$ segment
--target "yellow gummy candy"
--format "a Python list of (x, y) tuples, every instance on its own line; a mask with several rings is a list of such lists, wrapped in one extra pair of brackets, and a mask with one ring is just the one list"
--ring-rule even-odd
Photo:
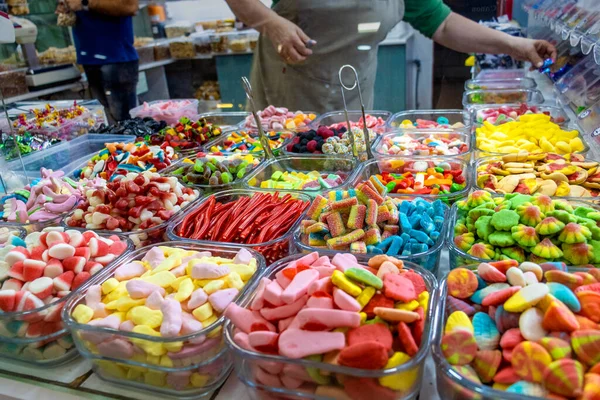
[(420, 305), (418, 301), (417, 300), (413, 300), (408, 303), (400, 303), (396, 304), (394, 308), (409, 311), (413, 311), (419, 307)]
[(160, 356), (147, 355), (147, 362), (150, 364), (156, 365), (160, 364)]
[(128, 296), (123, 296), (118, 299), (107, 304), (106, 305), (106, 309), (113, 310), (115, 309), (119, 311), (126, 312), (133, 307), (140, 306), (145, 304), (145, 299), (140, 299), (136, 300), (132, 299)]
[(449, 315), (448, 319), (445, 326), (445, 333), (449, 333), (458, 330), (467, 330), (472, 333), (474, 333), (474, 328), (471, 321), (466, 313), (462, 311), (455, 311)]
[(367, 314), (365, 312), (361, 312), (359, 313), (360, 317), (360, 321), (361, 325), (365, 323), (367, 319)]
[(244, 285), (244, 282), (238, 273), (232, 271), (225, 277), (225, 281), (227, 285), (231, 288), (234, 288), (239, 290), (243, 289)]
[(429, 303), (430, 295), (428, 291), (422, 291), (418, 296), (417, 300), (419, 304), (423, 309), (424, 313), (424, 315), (427, 315)]
[(164, 366), (162, 367), (172, 368), (174, 364), (170, 357), (166, 356), (168, 355), (164, 355), (160, 357), (160, 360), (159, 365)]
[(254, 269), (251, 265), (239, 264), (227, 264), (231, 272), (236, 272), (244, 282), (250, 279), (256, 271), (256, 266), (254, 266)]
[(179, 253), (171, 255), (160, 263), (157, 267), (152, 270), (152, 275), (165, 271), (169, 271), (174, 268), (179, 266), (181, 263), (181, 253)]
[(189, 277), (184, 275), (177, 278), (170, 284), (171, 289), (172, 288), (176, 291), (178, 290), (181, 283), (182, 282), (187, 279), (191, 279)]
[(569, 141), (569, 144), (573, 152), (580, 152), (586, 150), (582, 141), (579, 137), (575, 137)]
[(213, 309), (210, 303), (208, 302), (203, 305), (195, 309), (192, 313), (195, 318), (199, 321), (204, 321), (211, 317), (213, 313)]
[(115, 288), (101, 300), (105, 303), (106, 303), (117, 300), (121, 297), (129, 295), (128, 294), (128, 292), (126, 288), (127, 281), (124, 281), (119, 283), (117, 287)]
[(225, 283), (223, 280), (217, 279), (218, 280), (214, 280), (203, 287), (204, 291), (209, 295), (225, 287)]
[[(415, 384), (419, 367), (415, 367), (409, 370), (380, 378), (379, 379), (380, 385), (398, 391), (409, 391)], [(410, 356), (402, 352), (395, 352), (386, 364), (385, 369), (393, 368), (406, 363), (410, 360)]]
[[(141, 348), (150, 355), (157, 356), (161, 356), (167, 353), (167, 349), (162, 345), (162, 343), (150, 341), (145, 339), (131, 338), (130, 340), (135, 344)], [(148, 326), (142, 325), (138, 325), (133, 328), (132, 332), (155, 337), (161, 337), (160, 333)]]
[(138, 378), (142, 377), (143, 373), (142, 371), (137, 370), (130, 368), (127, 372), (127, 379), (130, 380), (138, 380)]
[(129, 312), (129, 317), (135, 325), (144, 325), (148, 326), (152, 328), (157, 328), (161, 326), (163, 319), (163, 313), (159, 310), (153, 310), (145, 306), (139, 306), (132, 308)]
[(91, 308), (83, 304), (79, 304), (72, 312), (72, 316), (74, 320), (81, 324), (87, 324), (92, 318), (94, 314), (94, 310)]
[(164, 271), (148, 276), (141, 278), (147, 282), (152, 283), (161, 287), (166, 288), (171, 285), (171, 284), (176, 278), (174, 274), (168, 271)]
[(359, 304), (360, 304), (362, 310), (369, 302), (376, 292), (375, 288), (371, 286), (367, 286), (360, 294), (356, 299)]
[(569, 144), (563, 141), (558, 141), (556, 144), (556, 148), (559, 150), (560, 154), (567, 154), (572, 152), (571, 148)]
[(109, 278), (109, 279), (102, 283), (101, 285), (102, 293), (106, 295), (113, 291), (119, 284), (119, 281), (115, 278)]
[(144, 382), (147, 384), (162, 387), (166, 386), (166, 373), (161, 371), (150, 370), (144, 374)]
[(184, 301), (190, 297), (195, 288), (194, 284), (191, 278), (187, 278), (181, 282), (179, 286), (178, 290), (174, 297), (176, 301), (180, 302)]
[(116, 363), (111, 361), (99, 360), (95, 361), (98, 365), (103, 371), (105, 373), (119, 379), (126, 379), (127, 375), (126, 370)]
[(332, 283), (337, 287), (352, 296), (356, 297), (360, 295), (362, 291), (360, 287), (352, 282), (339, 270), (335, 270), (332, 275), (331, 278)]
[(196, 372), (194, 372), (190, 377), (190, 382), (193, 387), (202, 387), (206, 386), (206, 385), (210, 379), (210, 375), (203, 375)]

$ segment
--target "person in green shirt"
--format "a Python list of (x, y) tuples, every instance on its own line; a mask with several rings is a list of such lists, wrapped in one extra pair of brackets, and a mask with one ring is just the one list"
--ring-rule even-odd
[[(358, 71), (365, 105), (368, 109), (373, 107), (374, 87), (377, 64), (377, 46), (400, 20), (406, 21), (423, 34), (437, 42), (456, 51), (499, 54), (508, 54), (519, 60), (529, 61), (535, 66), (540, 66), (545, 58), (556, 58), (556, 48), (546, 41), (518, 38), (485, 27), (454, 13), (440, 0), (276, 0), (271, 9), (262, 4), (260, 0), (226, 0), (235, 15), (247, 25), (256, 29), (261, 33), (257, 48), (254, 54), (251, 78), (256, 105), (263, 108), (271, 104), (292, 109), (304, 109), (320, 113), (342, 108), (338, 71), (343, 64), (352, 64)], [(346, 99), (350, 108), (358, 108), (358, 91), (353, 91)]]

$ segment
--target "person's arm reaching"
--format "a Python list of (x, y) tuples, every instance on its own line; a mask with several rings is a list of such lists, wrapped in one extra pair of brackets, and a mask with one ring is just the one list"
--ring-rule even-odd
[[(139, 0), (89, 0), (88, 8), (92, 11), (116, 17), (129, 16), (133, 16), (138, 11), (139, 5)], [(83, 7), (81, 0), (65, 0), (70, 10), (75, 11), (81, 11)]]
[(279, 54), (282, 59), (287, 63), (296, 63), (304, 61), (313, 52), (306, 46), (310, 39), (299, 27), (290, 21), (278, 15), (273, 11), (262, 4), (260, 0), (226, 0), (229, 6), (236, 16), (247, 25), (257, 30), (268, 37)]
[(468, 52), (498, 54), (507, 54), (521, 61), (530, 61), (534, 67), (541, 67), (544, 59), (549, 58), (555, 60), (557, 55), (556, 48), (547, 41), (522, 38), (512, 36), (481, 25), (452, 12), (436, 30), (433, 36), (434, 41), (444, 46), (460, 52)]

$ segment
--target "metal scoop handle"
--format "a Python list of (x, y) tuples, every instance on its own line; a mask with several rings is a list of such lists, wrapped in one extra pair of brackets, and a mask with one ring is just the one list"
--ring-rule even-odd
[(252, 87), (247, 77), (241, 77), (242, 82), (246, 95), (247, 99), (249, 100), (250, 110), (256, 122), (259, 135), (259, 139), (263, 149), (265, 155), (265, 159), (271, 159), (275, 158), (269, 143), (269, 140), (264, 131), (261, 124), (260, 119), (257, 114), (257, 111), (254, 103)]

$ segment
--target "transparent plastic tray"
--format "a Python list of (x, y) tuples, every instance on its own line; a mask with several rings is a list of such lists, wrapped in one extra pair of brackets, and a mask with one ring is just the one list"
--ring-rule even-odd
[(517, 78), (515, 79), (507, 80), (502, 79), (494, 80), (488, 79), (484, 80), (474, 79), (470, 79), (466, 81), (464, 86), (465, 90), (486, 90), (509, 89), (533, 89), (537, 87), (537, 84), (534, 79), (530, 78)]
[[(191, 207), (176, 220), (171, 223), (167, 231), (169, 239), (177, 241), (182, 240), (197, 243), (214, 245), (218, 246), (223, 245), (236, 245), (254, 249), (263, 255), (267, 261), (268, 265), (290, 254), (292, 246), (292, 239), (294, 231), (304, 217), (307, 210), (303, 211), (298, 219), (288, 231), (287, 233), (275, 239), (263, 243), (243, 244), (224, 242), (217, 242), (202, 240), (195, 240), (179, 236), (177, 232), (179, 226), (185, 217), (210, 200), (210, 196), (202, 198), (195, 206)], [(258, 193), (265, 193), (256, 190), (240, 189), (233, 189), (211, 195), (218, 202), (228, 203), (245, 196), (252, 196)], [(311, 198), (305, 194), (299, 193), (280, 193), (280, 197), (290, 195), (303, 201), (311, 203)]]
[[(31, 178), (39, 178), (41, 168), (51, 169), (55, 171), (64, 170), (66, 177), (72, 171), (99, 151), (105, 147), (105, 143), (118, 142), (135, 142), (135, 136), (121, 135), (109, 135), (88, 133), (67, 142), (60, 143), (52, 147), (22, 157), (23, 162), (27, 176)], [(23, 169), (19, 159), (7, 163), (8, 169), (12, 171), (18, 171)]]
[[(130, 110), (129, 113), (132, 118), (140, 117), (141, 118), (149, 117), (157, 121), (164, 120), (170, 125), (176, 125), (180, 118), (185, 117), (192, 118), (198, 115), (198, 99), (176, 99), (174, 100), (158, 100), (143, 104)], [(181, 106), (175, 109), (172, 107), (168, 110), (162, 110), (155, 108), (146, 108), (148, 107), (157, 106), (168, 102), (175, 103), (182, 102), (184, 101), (187, 103), (181, 103)]]
[[(459, 218), (458, 215), (459, 210), (456, 203), (451, 208), (448, 220), (448, 227), (447, 231), (446, 244), (449, 254), (449, 266), (451, 270), (463, 265), (484, 263), (491, 261), (484, 259), (478, 258), (470, 255), (456, 247), (454, 243), (454, 228)], [(579, 205), (594, 208), (600, 211), (600, 206), (597, 205), (589, 201), (577, 200), (573, 200), (569, 199), (568, 201), (573, 205)]]
[[(428, 308), (422, 340), (419, 347), (419, 352), (406, 363), (396, 367), (382, 370), (369, 370), (347, 367), (304, 359), (293, 359), (278, 355), (271, 355), (243, 349), (234, 340), (235, 329), (229, 320), (225, 325), (224, 332), (227, 345), (230, 349), (234, 359), (237, 376), (250, 390), (253, 398), (268, 399), (280, 398), (291, 399), (330, 399), (315, 394), (318, 385), (313, 382), (306, 382), (301, 388), (295, 389), (270, 386), (259, 382), (255, 376), (255, 371), (260, 367), (265, 365), (282, 370), (296, 368), (302, 370), (313, 368), (319, 370), (326, 375), (333, 375), (339, 380), (363, 379), (374, 385), (374, 380), (386, 376), (396, 376), (397, 380), (403, 382), (404, 390), (394, 391), (388, 388), (380, 387), (384, 394), (376, 391), (373, 398), (378, 400), (389, 399), (415, 399), (419, 394), (424, 368), (424, 362), (428, 353), (432, 334), (432, 319), (437, 312), (437, 283), (435, 278), (432, 274), (413, 263), (405, 262), (404, 268), (412, 269), (423, 277), (427, 288), (431, 295)], [(274, 277), (276, 273), (286, 267), (288, 263), (304, 256), (296, 254), (281, 260), (266, 270), (262, 277)], [(243, 306), (248, 306), (253, 299), (255, 292), (244, 301)], [(329, 254), (319, 251), (319, 255), (329, 255)], [(350, 396), (337, 398), (349, 400)]]
[[(576, 130), (579, 132), (579, 136), (578, 136), (581, 140), (584, 146), (584, 150), (575, 152), (579, 154), (586, 155), (590, 151), (590, 147), (587, 141), (580, 128), (571, 124), (570, 126), (564, 126), (560, 129), (567, 130)], [(477, 144), (476, 131), (474, 134), (475, 138), (474, 155), (476, 159), (489, 156), (500, 156), (507, 155), (504, 153), (498, 153), (486, 151), (479, 148)]]
[(204, 113), (197, 116), (196, 119), (205, 118), (209, 124), (216, 125), (222, 128), (223, 132), (235, 128), (240, 128), (244, 124), (245, 118), (251, 114), (247, 112), (210, 112), (208, 113)]
[(577, 123), (581, 128), (585, 134), (589, 136), (591, 141), (597, 141), (600, 134), (600, 99), (597, 102), (581, 112), (579, 114), (577, 117)]
[(571, 46), (577, 46), (585, 35), (593, 29), (596, 24), (600, 21), (600, 11), (599, 7), (595, 4), (595, 9), (589, 13), (583, 21), (582, 21), (571, 31), (569, 39)]
[(482, 104), (512, 104), (516, 103), (541, 104), (545, 101), (544, 97), (540, 91), (535, 89), (500, 89), (496, 90), (478, 90), (466, 91), (463, 95), (462, 105), (469, 110), (472, 106)]
[(451, 160), (439, 157), (431, 156), (427, 158), (417, 158), (407, 157), (402, 159), (389, 157), (370, 160), (361, 164), (351, 180), (348, 187), (354, 187), (360, 183), (367, 180), (373, 175), (381, 174), (382, 172), (399, 173), (403, 172), (407, 162), (416, 161), (424, 161), (431, 162), (436, 165), (443, 163), (449, 163), (453, 170), (462, 168), (462, 175), (465, 179), (466, 184), (464, 189), (454, 193), (434, 195), (428, 194), (411, 194), (389, 193), (387, 194), (393, 198), (406, 199), (413, 199), (420, 197), (430, 201), (438, 199), (450, 204), (457, 200), (466, 196), (471, 187), (471, 179), (472, 177), (471, 168), (468, 161), (459, 159)]
[[(567, 126), (571, 121), (569, 117), (565, 111), (560, 107), (555, 106), (535, 105), (539, 113), (547, 114), (551, 116), (551, 121), (555, 123), (560, 126)], [(474, 125), (478, 125), (482, 124), (478, 121), (477, 114), (483, 111), (496, 110), (501, 108), (508, 107), (518, 108), (521, 104), (505, 104), (501, 105), (489, 105), (473, 106), (471, 109), (472, 120)]]
[[(222, 338), (223, 315), (219, 316), (216, 322), (196, 332), (183, 336), (168, 337), (154, 336), (79, 323), (72, 318), (73, 310), (80, 304), (85, 304), (85, 297), (90, 285), (100, 285), (113, 277), (115, 272), (119, 267), (143, 258), (149, 250), (157, 246), (164, 246), (175, 247), (186, 250), (203, 251), (210, 251), (214, 256), (233, 259), (242, 246), (213, 244), (185, 241), (176, 242), (163, 242), (131, 252), (90, 280), (84, 290), (79, 291), (69, 299), (62, 311), (62, 318), (68, 328), (81, 355), (87, 359), (99, 359), (130, 366), (146, 368), (154, 368), (163, 372), (175, 372), (192, 371), (203, 365), (210, 365), (216, 360), (222, 358), (225, 348)], [(137, 353), (143, 357), (133, 355), (129, 358), (115, 354), (104, 354), (97, 348), (99, 343), (118, 340), (134, 344), (141, 339), (148, 344), (161, 344), (169, 353), (173, 366), (169, 367), (156, 363), (151, 362), (146, 356), (153, 356), (153, 353), (147, 353), (142, 346)], [(243, 301), (252, 291), (262, 272), (266, 267), (264, 258), (252, 249), (248, 249), (257, 261), (257, 270), (233, 301), (238, 304)]]
[[(94, 276), (86, 281), (74, 291), (54, 302), (29, 311), (0, 313), (0, 324), (2, 328), (0, 335), (0, 357), (14, 360), (36, 366), (56, 366), (67, 362), (78, 356), (71, 337), (61, 318), (61, 311), (70, 299), (76, 296), (81, 292), (86, 290), (94, 279)], [(53, 330), (52, 333), (33, 336), (18, 337), (17, 332), (35, 323), (49, 325), (54, 324), (47, 330)], [(101, 276), (118, 263), (133, 249), (132, 243), (126, 238), (117, 234), (121, 239), (127, 243), (127, 247), (123, 253), (105, 266), (95, 277)], [(67, 351), (57, 356), (53, 348), (58, 346)], [(108, 235), (97, 233), (104, 238), (115, 234)]]
[[(399, 130), (384, 134), (373, 144), (372, 149), (375, 158), (413, 158), (417, 159), (434, 157), (451, 159), (460, 158), (469, 160), (471, 155), (472, 141), (472, 136), (470, 131), (466, 129), (414, 130)], [(395, 138), (408, 137), (416, 141), (422, 142), (429, 138), (451, 140), (459, 140), (467, 146), (465, 150), (453, 155), (441, 155), (419, 154), (414, 153), (409, 155), (403, 154), (392, 154), (385, 151), (383, 147), (386, 143), (393, 144)]]
[[(230, 134), (241, 131), (249, 132), (249, 135), (256, 139), (258, 142), (258, 132), (248, 131), (244, 129), (233, 129), (235, 130), (226, 131), (222, 133), (219, 137), (212, 141), (204, 145), (204, 149), (208, 154), (214, 152), (212, 147), (223, 146), (226, 141), (230, 140)], [(288, 131), (281, 131), (280, 133), (285, 137), (288, 136), (279, 147), (272, 148), (274, 156), (280, 155), (282, 151), (289, 142), (294, 135), (294, 132)], [(248, 153), (248, 151), (226, 150), (219, 150), (215, 151), (225, 154)], [(252, 152), (253, 155), (264, 156), (264, 152), (261, 150)], [(268, 135), (269, 135), (269, 132), (264, 132)]]
[(562, 104), (572, 108), (575, 113), (579, 113), (599, 98), (597, 83), (600, 79), (600, 74), (599, 69), (592, 55), (589, 55), (584, 58), (561, 78), (556, 82), (554, 90)]
[[(270, 191), (277, 190), (281, 192), (302, 193), (312, 197), (323, 194), (325, 191), (336, 190), (345, 186), (353, 174), (357, 165), (356, 160), (340, 156), (330, 156), (326, 157), (307, 155), (298, 155), (296, 156), (284, 156), (269, 160), (264, 163), (247, 176), (243, 181), (243, 187), (247, 189), (262, 191)], [(281, 172), (298, 172), (307, 173), (315, 170), (321, 174), (338, 174), (344, 181), (338, 186), (316, 190), (300, 189), (275, 189), (261, 188), (260, 183), (271, 178), (272, 174), (278, 171)]]
[[(195, 204), (202, 200), (202, 193), (199, 193), (198, 198), (190, 202), (177, 213), (173, 214), (170, 219), (150, 228), (126, 232), (99, 230), (93, 230), (97, 233), (110, 234), (114, 234), (114, 233), (125, 236), (131, 240), (136, 248), (140, 248), (152, 244), (161, 242), (167, 240), (167, 229), (170, 223), (179, 219), (189, 208), (193, 208)], [(65, 229), (73, 229), (82, 231), (86, 231), (86, 228), (72, 227), (68, 225), (68, 220), (75, 211), (73, 210), (65, 215), (60, 222), (61, 226), (65, 227)]]
[[(246, 175), (240, 179), (235, 176), (232, 182), (213, 185), (207, 184), (193, 184), (183, 183), (179, 175), (172, 174), (174, 171), (185, 165), (192, 165), (195, 163), (187, 163), (186, 159), (178, 161), (166, 169), (161, 171), (161, 175), (166, 176), (176, 176), (184, 185), (196, 188), (196, 189), (200, 190), (203, 195), (207, 195), (225, 190), (241, 187), (245, 177), (247, 177), (250, 173), (258, 168), (265, 161), (261, 156), (252, 156), (260, 161), (255, 165), (248, 165), (246, 168)], [(237, 154), (230, 154), (223, 157), (234, 158), (240, 156)], [(205, 156), (205, 158), (211, 158), (210, 154)], [(196, 158), (192, 156), (191, 160), (195, 160)]]
[[(473, 175), (472, 179), (473, 185), (472, 190), (485, 190), (495, 194), (502, 195), (491, 189), (487, 189), (482, 186), (478, 183), (478, 178), (480, 174), (479, 169), (481, 168), (485, 169), (489, 165), (498, 162), (502, 162), (502, 156), (493, 156), (489, 157), (485, 157), (474, 160), (473, 171)], [(596, 201), (600, 200), (600, 198), (596, 196), (581, 197), (565, 196), (559, 196), (555, 194), (551, 196), (552, 198), (563, 199), (567, 199), (577, 201)], [(597, 161), (586, 158), (583, 162), (599, 162)], [(484, 172), (480, 173), (483, 174), (487, 174)]]
[(524, 69), (484, 69), (477, 74), (476, 79), (480, 81), (491, 80), (499, 80), (516, 79), (525, 78), (528, 72)]
[[(346, 124), (346, 119), (344, 111), (332, 111), (321, 115), (311, 122), (310, 127), (313, 129), (317, 129), (318, 127), (323, 125), (328, 127), (332, 125), (342, 123)], [(380, 118), (383, 120), (383, 124), (372, 128), (375, 132), (380, 134), (386, 131), (388, 126), (387, 123), (392, 113), (388, 111), (370, 110), (365, 112), (365, 114), (376, 118)], [(362, 117), (362, 112), (355, 110), (348, 110), (348, 117), (351, 123), (359, 121)]]
[(397, 129), (403, 120), (409, 120), (414, 122), (418, 119), (437, 121), (438, 118), (443, 117), (447, 118), (449, 122), (449, 125), (453, 125), (457, 123), (461, 123), (466, 127), (471, 126), (471, 119), (469, 113), (465, 111), (456, 109), (446, 109), (442, 110), (422, 110), (402, 111), (391, 116), (388, 121), (389, 128)]

